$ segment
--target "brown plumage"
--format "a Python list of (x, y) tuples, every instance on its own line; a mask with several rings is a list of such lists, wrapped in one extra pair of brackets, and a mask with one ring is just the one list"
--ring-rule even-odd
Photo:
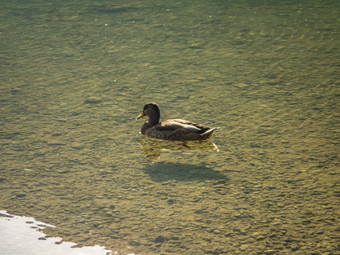
[(158, 105), (155, 103), (150, 103), (145, 105), (143, 111), (137, 118), (138, 119), (142, 118), (146, 116), (150, 119), (142, 125), (141, 132), (142, 134), (152, 138), (156, 138), (166, 140), (176, 140), (180, 141), (193, 140), (204, 140), (209, 138), (212, 134), (219, 127), (212, 128), (199, 124), (185, 120), (179, 119), (169, 119), (160, 123), (160, 111)]

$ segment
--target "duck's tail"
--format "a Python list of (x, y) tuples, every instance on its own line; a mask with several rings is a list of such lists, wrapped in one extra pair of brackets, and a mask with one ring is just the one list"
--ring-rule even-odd
[(202, 139), (206, 139), (210, 138), (213, 133), (216, 129), (219, 129), (219, 127), (214, 127), (216, 128), (212, 128), (201, 134)]

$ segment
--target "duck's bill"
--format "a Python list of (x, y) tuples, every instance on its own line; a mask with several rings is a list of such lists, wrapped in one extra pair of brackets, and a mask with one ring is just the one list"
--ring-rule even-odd
[(137, 116), (136, 120), (140, 119), (141, 118), (145, 117), (145, 115), (143, 111), (142, 113)]

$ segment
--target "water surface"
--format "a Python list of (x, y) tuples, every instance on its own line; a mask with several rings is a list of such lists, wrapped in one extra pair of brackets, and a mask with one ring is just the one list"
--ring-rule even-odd
[[(128, 1), (16, 1), (2, 2), (0, 29), (0, 96), (1, 192), (0, 209), (16, 215), (28, 216), (56, 227), (44, 230), (46, 234), (83, 246), (98, 245), (121, 254), (289, 254), (333, 254), (339, 250), (339, 46), (339, 1), (255, 1)], [(215, 132), (212, 141), (205, 144), (155, 143), (144, 138), (138, 133), (143, 122), (134, 120), (148, 101), (156, 101), (160, 105), (162, 118), (182, 118), (221, 128)]]

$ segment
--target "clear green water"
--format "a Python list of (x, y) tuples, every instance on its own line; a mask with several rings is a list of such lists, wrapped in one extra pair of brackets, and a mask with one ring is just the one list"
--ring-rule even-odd
[[(262, 254), (333, 254), (339, 251), (339, 61), (339, 1), (210, 1), (16, 1), (2, 1), (0, 12), (0, 142), (1, 146), (0, 209), (13, 214), (33, 217), (57, 228), (45, 230), (48, 235), (85, 246), (99, 245), (122, 254)], [(182, 118), (221, 128), (214, 133), (213, 144), (190, 144), (189, 148), (173, 143), (152, 143), (138, 134), (143, 121), (134, 120), (148, 101), (158, 101), (163, 118)]]

